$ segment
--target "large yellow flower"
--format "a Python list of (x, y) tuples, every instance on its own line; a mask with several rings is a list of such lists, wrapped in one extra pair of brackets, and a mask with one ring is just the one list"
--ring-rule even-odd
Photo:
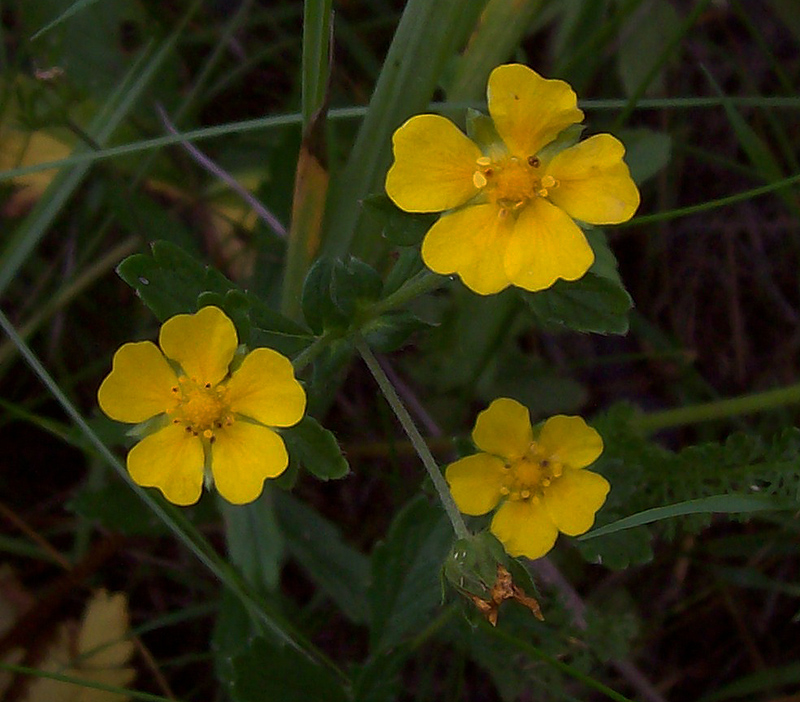
[(230, 319), (217, 307), (205, 307), (195, 314), (173, 316), (160, 327), (159, 347), (148, 341), (124, 344), (114, 355), (112, 372), (105, 378), (98, 392), (99, 407), (114, 420), (136, 424), (163, 415), (164, 425), (141, 440), (128, 454), (127, 467), (131, 477), (138, 485), (159, 488), (170, 502), (184, 506), (198, 501), (208, 468), (217, 490), (229, 502), (242, 505), (259, 497), (265, 479), (282, 474), (289, 462), (283, 439), (271, 427), (289, 427), (300, 421), (305, 411), (305, 391), (295, 378), (291, 362), (276, 351), (260, 347), (247, 354), (237, 369), (228, 373), (238, 345), (236, 329)]
[(479, 414), (472, 435), (473, 441), (482, 452), (461, 459), (447, 466), (446, 477), (456, 504), (463, 513), (476, 516), (487, 513), (501, 503), (493, 518), (490, 529), (512, 556), (524, 556), (533, 559), (543, 556), (553, 547), (559, 531), (572, 536), (584, 533), (592, 526), (596, 512), (603, 504), (610, 487), (606, 479), (598, 474), (583, 469), (597, 459), (603, 449), (602, 438), (578, 416), (557, 415), (547, 420), (538, 435), (534, 435), (527, 409), (515, 400), (500, 397)]
[(524, 65), (510, 64), (495, 68), (488, 80), (488, 107), (499, 141), (476, 144), (444, 117), (428, 114), (412, 117), (395, 132), (393, 139), (395, 161), (386, 176), (386, 192), (398, 207), (409, 212), (445, 212), (427, 233), (422, 246), (422, 256), (427, 266), (439, 274), (457, 273), (468, 287), (480, 294), (495, 294), (511, 284), (532, 291), (547, 289), (559, 278), (572, 281), (583, 276), (595, 260), (593, 253), (575, 219), (592, 224), (617, 224), (631, 219), (639, 204), (639, 192), (623, 160), (625, 146), (610, 134), (600, 134), (562, 150), (544, 149), (565, 129), (584, 120), (571, 86), (560, 80), (546, 80)]

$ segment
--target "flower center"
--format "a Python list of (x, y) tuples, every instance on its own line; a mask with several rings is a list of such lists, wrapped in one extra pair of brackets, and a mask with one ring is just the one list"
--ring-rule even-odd
[(524, 160), (510, 155), (494, 161), (485, 155), (476, 160), (476, 170), (473, 174), (473, 184), (483, 191), (500, 209), (501, 217), (511, 213), (516, 215), (535, 197), (547, 197), (549, 189), (557, 187), (558, 183), (551, 175), (541, 175), (542, 166), (539, 159), (533, 155)]
[(506, 466), (507, 472), (500, 491), (502, 495), (512, 500), (530, 500), (538, 502), (545, 490), (552, 482), (556, 478), (562, 475), (563, 468), (560, 463), (544, 455), (540, 447), (534, 441), (526, 453), (519, 459)]
[(174, 424), (182, 424), (186, 427), (186, 431), (196, 436), (201, 435), (205, 438), (214, 441), (214, 431), (233, 424), (234, 419), (227, 398), (227, 387), (218, 385), (214, 387), (209, 383), (199, 384), (195, 378), (180, 377), (178, 384), (171, 389), (176, 400), (176, 405), (169, 413)]

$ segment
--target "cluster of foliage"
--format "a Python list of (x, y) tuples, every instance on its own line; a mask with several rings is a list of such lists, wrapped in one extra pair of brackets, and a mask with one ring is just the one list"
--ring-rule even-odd
[[(0, 627), (4, 693), (15, 699), (135, 699), (319, 700), (373, 702), (414, 699), (734, 699), (792, 690), (799, 682), (794, 638), (775, 622), (792, 618), (800, 471), (791, 335), (775, 328), (797, 326), (797, 182), (796, 125), (779, 109), (798, 109), (800, 19), (790, 0), (765, 0), (760, 18), (740, 2), (644, 0), (531, 0), (285, 1), (21, 0), (4, 8), (0, 131), (4, 228), (0, 265), (2, 436), (15, 457), (4, 470), (4, 511), (20, 533), (2, 538), (11, 570), (2, 571), (0, 601), (29, 601), (31, 589), (47, 592)], [(763, 76), (733, 69), (714, 32), (721, 27), (747, 36), (748, 66), (763, 66)], [(721, 651), (694, 667), (698, 616)], [(82, 611), (87, 587), (119, 591), (95, 595), (71, 644), (64, 618)], [(750, 591), (769, 593), (755, 626), (739, 612)], [(736, 219), (748, 221), (748, 249), (730, 243)], [(679, 50), (709, 55), (687, 78)], [(703, 108), (715, 109), (718, 145), (708, 141)], [(720, 341), (720, 315), (724, 320), (737, 344)], [(579, 101), (565, 80), (580, 94), (624, 97)]]

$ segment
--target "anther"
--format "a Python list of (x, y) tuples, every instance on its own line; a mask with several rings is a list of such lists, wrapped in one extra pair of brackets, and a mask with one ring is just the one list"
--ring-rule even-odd
[(551, 175), (545, 175), (541, 180), (541, 186), (546, 189), (556, 187), (558, 183), (555, 178)]
[(530, 167), (537, 168), (540, 166), (540, 161), (538, 157), (534, 156), (529, 156), (527, 160), (527, 161)]
[(177, 386), (173, 386), (171, 389), (172, 392), (174, 393), (178, 393), (179, 390)]
[(501, 495), (505, 496), (509, 495), (510, 491), (508, 487), (503, 486), (499, 489)]
[(491, 164), (491, 160), (489, 157), (484, 156), (480, 157), (476, 160), (477, 165), (482, 166), (488, 166)]
[(531, 495), (530, 491), (526, 489), (525, 489), (520, 492), (520, 497), (523, 499), (528, 499)]
[[(191, 427), (187, 426), (185, 429), (186, 432), (189, 433), (194, 433)], [(176, 422), (179, 420), (175, 420)]]
[(209, 429), (207, 429), (203, 431), (203, 435), (206, 439), (210, 439), (213, 438), (213, 432)]
[(476, 188), (480, 189), (486, 186), (488, 182), (487, 179), (483, 173), (479, 171), (474, 171), (472, 179), (473, 183)]
[(212, 386), (210, 382), (206, 382), (204, 387), (207, 389), (210, 389)]

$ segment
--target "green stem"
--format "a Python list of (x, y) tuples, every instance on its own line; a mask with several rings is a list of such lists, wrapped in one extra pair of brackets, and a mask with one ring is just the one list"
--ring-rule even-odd
[[(419, 296), (436, 289), (444, 284), (447, 279), (435, 274), (426, 269), (418, 273), (407, 281), (397, 290), (385, 298), (375, 303), (372, 307), (365, 311), (361, 323), (362, 325), (391, 310), (402, 306)], [(343, 333), (338, 331), (327, 331), (317, 338), (292, 360), (295, 373), (299, 373), (315, 359), (334, 340), (343, 338)]]
[(792, 404), (800, 403), (800, 383), (788, 387), (695, 405), (646, 414), (634, 420), (635, 427), (648, 433), (671, 427), (724, 418), (764, 411)]
[(448, 279), (433, 273), (429, 269), (424, 269), (408, 280), (393, 293), (376, 303), (371, 309), (371, 319), (391, 310), (404, 305), (419, 296), (437, 289), (443, 286)]
[(796, 174), (769, 184), (724, 197), (704, 202), (696, 205), (679, 208), (659, 213), (637, 217), (615, 226), (620, 227), (632, 226), (674, 219), (748, 200), (758, 196), (782, 189), (800, 182), (800, 174)]
[(372, 352), (360, 337), (356, 342), (356, 348), (376, 381), (380, 389), (413, 445), (416, 452), (422, 461), (437, 492), (457, 538), (468, 538), (470, 534), (453, 499), (448, 486), (438, 467), (426, 443), (388, 377), (383, 370)]

